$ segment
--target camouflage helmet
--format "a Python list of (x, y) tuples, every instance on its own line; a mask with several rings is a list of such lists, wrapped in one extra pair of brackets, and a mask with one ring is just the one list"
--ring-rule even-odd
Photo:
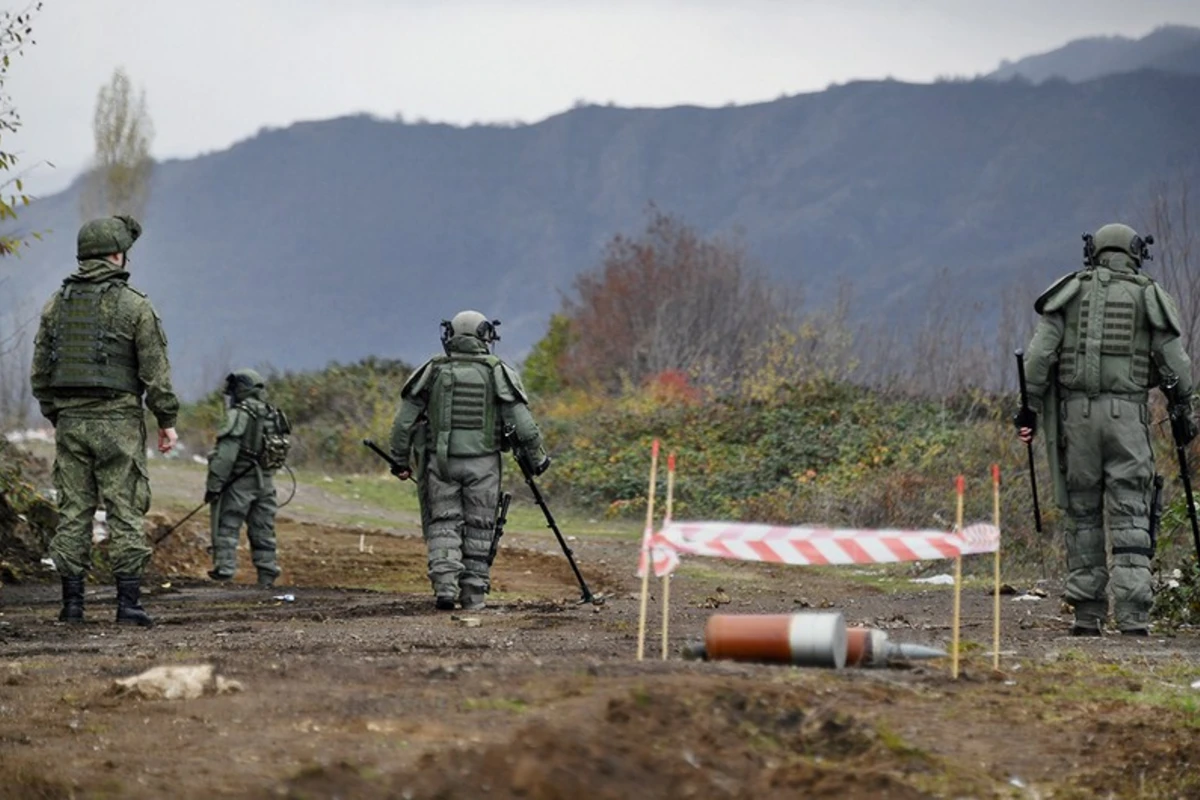
[(254, 369), (244, 368), (235, 371), (226, 376), (224, 394), (231, 395), (240, 394), (258, 388), (262, 388), (266, 385), (263, 377)]
[(472, 310), (464, 310), (455, 315), (451, 320), (442, 322), (442, 342), (448, 342), (453, 336), (466, 335), (472, 336), (486, 343), (490, 343), (500, 340), (496, 329), (500, 324), (499, 320), (488, 320), (482, 313)]
[(1118, 223), (1114, 223), (1101, 226), (1091, 237), (1091, 243), (1094, 254), (1098, 255), (1106, 251), (1116, 251), (1121, 252), (1140, 262), (1150, 258), (1148, 247), (1154, 240), (1152, 236), (1142, 237), (1130, 226)]
[(102, 257), (128, 251), (142, 233), (142, 227), (136, 220), (129, 216), (122, 215), (91, 220), (82, 225), (77, 235), (77, 260)]

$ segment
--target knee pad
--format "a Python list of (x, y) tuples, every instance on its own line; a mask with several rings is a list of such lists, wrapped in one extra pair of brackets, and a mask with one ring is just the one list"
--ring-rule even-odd
[(1072, 571), (1106, 566), (1107, 560), (1104, 532), (1102, 528), (1094, 527), (1080, 527), (1073, 530), (1069, 530), (1064, 537), (1067, 563), (1068, 569)]

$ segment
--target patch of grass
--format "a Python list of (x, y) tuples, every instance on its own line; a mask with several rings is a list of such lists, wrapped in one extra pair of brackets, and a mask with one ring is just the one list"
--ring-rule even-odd
[[(420, 510), (413, 481), (400, 482), (389, 475), (341, 475), (326, 481), (326, 475), (305, 470), (297, 473), (298, 479), (305, 484), (316, 487), (342, 498), (358, 502), (389, 512), (398, 512), (419, 516)], [(596, 520), (579, 514), (549, 501), (552, 514), (564, 536), (582, 536), (629, 540), (636, 540), (642, 533), (635, 522), (617, 520)], [(527, 533), (543, 531), (550, 535), (543, 512), (530, 500), (520, 496), (514, 498), (509, 511), (506, 531)], [(394, 521), (367, 516), (351, 516), (346, 519), (347, 524), (367, 523), (384, 528), (394, 527)], [(297, 510), (306, 510), (303, 505)]]
[(519, 714), (528, 710), (529, 706), (526, 701), (516, 698), (468, 698), (463, 701), (463, 711), (502, 711)]
[(875, 730), (879, 743), (890, 752), (902, 758), (915, 758), (926, 761), (933, 761), (932, 756), (924, 750), (910, 743), (899, 734), (885, 724), (881, 722), (876, 725)]
[(770, 754), (777, 754), (785, 749), (783, 743), (774, 735), (761, 729), (752, 723), (744, 720), (738, 726), (738, 731), (744, 738), (746, 743), (751, 749)]
[(741, 565), (737, 562), (714, 559), (691, 559), (684, 558), (675, 574), (677, 576), (703, 582), (724, 583), (735, 585), (739, 583), (762, 582), (767, 579), (761, 572)]
[[(349, 529), (372, 531), (401, 531), (419, 534), (419, 523), (415, 519), (410, 523), (399, 522), (395, 519), (367, 514), (334, 514), (337, 526)], [(296, 505), (295, 511), (301, 514), (320, 515), (329, 515), (330, 511), (327, 507), (307, 505)], [(347, 533), (355, 532), (347, 529)]]
[(1196, 696), (1196, 691), (1187, 686), (1178, 687), (1155, 681), (1150, 684), (1144, 684), (1141, 689), (1136, 691), (1130, 689), (1116, 692), (1115, 697), (1131, 703), (1146, 705), (1175, 713), (1186, 727), (1200, 730), (1200, 700)]
[(329, 476), (322, 472), (310, 470), (301, 470), (296, 473), (299, 482), (328, 492), (342, 498), (357, 501), (386, 510), (420, 514), (413, 481), (400, 481), (388, 474), (378, 475), (357, 474)]
[(1050, 680), (1038, 689), (1039, 697), (1052, 702), (1043, 711), (1041, 718), (1044, 722), (1066, 722), (1076, 718), (1090, 703), (1115, 702), (1136, 706), (1149, 706), (1177, 715), (1183, 726), (1200, 729), (1200, 698), (1190, 685), (1197, 675), (1196, 667), (1181, 658), (1135, 670), (1127, 663), (1095, 660), (1094, 655), (1075, 650), (1063, 652), (1056, 664), (1045, 667), (1027, 665), (1030, 672), (1036, 674), (1039, 670)]
[(373, 576), (369, 582), (358, 583), (352, 580), (339, 581), (343, 588), (360, 589), (372, 592), (383, 593), (417, 593), (430, 590), (430, 583), (423, 573), (419, 576), (399, 574), (394, 576), (389, 580), (379, 580), (377, 576)]

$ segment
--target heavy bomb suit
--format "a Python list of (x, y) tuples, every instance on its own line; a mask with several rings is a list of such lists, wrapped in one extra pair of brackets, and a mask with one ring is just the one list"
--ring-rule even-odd
[(503, 428), (511, 426), (519, 443), (535, 465), (548, 465), (540, 432), (528, 408), (528, 398), (516, 372), (488, 350), (495, 333), (490, 323), (479, 312), (462, 312), (444, 325), (443, 340), (445, 355), (430, 360), (415, 371), (401, 390), (401, 404), (394, 421), (390, 442), (392, 458), (406, 471), (411, 471), (410, 455), (413, 431), (423, 417), (428, 419), (421, 491), (428, 557), (428, 572), (439, 608), (453, 608), (456, 599), (467, 609), (481, 608), (490, 589), (488, 556), (491, 548), (501, 477), (501, 451), (504, 447)]
[(277, 435), (286, 435), (290, 430), (284, 417), (268, 404), (264, 380), (255, 370), (243, 369), (227, 375), (225, 393), (230, 397), (231, 405), (210, 457), (206, 485), (206, 498), (210, 503), (212, 535), (213, 568), (208, 575), (215, 580), (229, 580), (236, 574), (237, 548), (241, 526), (245, 523), (258, 585), (264, 588), (271, 587), (281, 571), (278, 565), (275, 520), (278, 508), (273, 469), (263, 463), (264, 444)]
[(1098, 634), (1108, 611), (1107, 588), (1110, 582), (1104, 531), (1105, 515), (1112, 540), (1112, 584), (1115, 622), (1123, 633), (1140, 634), (1147, 632), (1152, 601), (1150, 517), (1155, 466), (1150, 440), (1148, 390), (1170, 384), (1176, 401), (1190, 403), (1193, 388), (1191, 366), (1180, 337), (1182, 328), (1175, 302), (1161, 286), (1139, 270), (1149, 255), (1146, 242), (1127, 226), (1112, 224), (1085, 238), (1086, 268), (1057, 280), (1034, 304), (1040, 318), (1028, 349), (1028, 382), (1031, 404), (1045, 427), (1056, 499), (1066, 516), (1067, 600), (1075, 606), (1075, 634)]

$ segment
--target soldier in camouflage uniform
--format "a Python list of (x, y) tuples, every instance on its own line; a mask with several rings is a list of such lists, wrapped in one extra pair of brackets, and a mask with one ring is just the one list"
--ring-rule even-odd
[(410, 476), (413, 464), (410, 460), (414, 428), (423, 416), (427, 418), (427, 441), (424, 450), (423, 520), (427, 520), (428, 571), (439, 610), (452, 610), (457, 600), (465, 611), (483, 609), (490, 588), (488, 556), (492, 545), (500, 489), (502, 429), (511, 425), (520, 447), (529, 453), (539, 475), (549, 464), (538, 428), (527, 406), (528, 399), (517, 373), (488, 349), (497, 338), (494, 324), (477, 311), (463, 311), (442, 326), (445, 355), (436, 357), (415, 370), (401, 390), (402, 401), (391, 433), (391, 455), (400, 466), (397, 475), (403, 480)]
[(277, 562), (275, 524), (277, 498), (273, 481), (274, 469), (262, 463), (263, 442), (274, 432), (286, 434), (275, 415), (276, 410), (267, 403), (264, 380), (255, 370), (241, 369), (226, 377), (225, 393), (231, 398), (231, 407), (214, 449), (210, 454), (205, 499), (211, 505), (213, 568), (208, 574), (212, 579), (224, 581), (232, 578), (236, 571), (236, 553), (240, 529), (245, 521), (259, 588), (271, 588), (281, 571)]
[(179, 405), (171, 384), (166, 337), (160, 320), (147, 296), (128, 285), (128, 251), (141, 233), (141, 226), (128, 216), (91, 220), (81, 227), (77, 240), (78, 268), (44, 306), (35, 344), (31, 384), (42, 413), (56, 428), (55, 482), (61, 519), (49, 550), (62, 580), (63, 604), (60, 621), (83, 622), (84, 577), (91, 564), (92, 520), (100, 502), (105, 506), (110, 537), (108, 553), (117, 585), (117, 622), (151, 626), (153, 621), (140, 605), (140, 579), (152, 552), (142, 526), (150, 501), (142, 395), (158, 423), (158, 450), (169, 453), (178, 438), (174, 429)]
[(1165, 290), (1139, 269), (1149, 257), (1147, 242), (1128, 226), (1110, 223), (1085, 240), (1086, 268), (1060, 279), (1036, 300), (1035, 308), (1041, 317), (1028, 348), (1028, 386), (1034, 419), (1018, 421), (1020, 439), (1031, 442), (1040, 417), (1046, 436), (1057, 503), (1066, 513), (1067, 600), (1074, 606), (1073, 635), (1101, 635), (1108, 612), (1107, 588), (1110, 582), (1104, 527), (1105, 514), (1112, 541), (1111, 581), (1116, 625), (1123, 635), (1147, 635), (1152, 597), (1150, 565), (1154, 553), (1150, 533), (1151, 498), (1155, 468), (1149, 433), (1148, 389), (1169, 386), (1172, 402), (1190, 403), (1193, 386), (1191, 368), (1181, 340), (1181, 326), (1176, 304)]

